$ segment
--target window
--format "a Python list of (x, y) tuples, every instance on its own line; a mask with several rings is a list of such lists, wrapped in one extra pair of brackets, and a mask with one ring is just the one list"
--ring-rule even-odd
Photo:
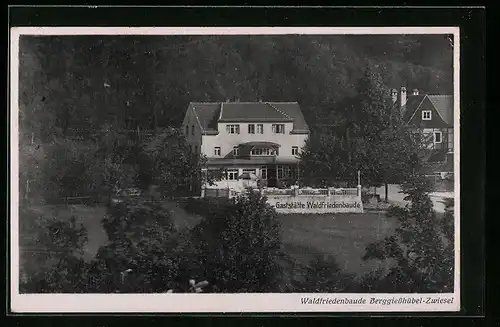
[(292, 155), (297, 156), (298, 154), (298, 146), (292, 146)]
[(283, 124), (274, 124), (273, 123), (272, 128), (273, 133), (282, 134), (284, 134), (285, 125)]
[(253, 148), (251, 151), (251, 155), (260, 156), (269, 156), (274, 155), (276, 154), (275, 150), (267, 148)]
[(214, 150), (214, 155), (217, 156), (221, 156), (221, 148), (219, 147), (215, 147)]
[(439, 132), (434, 132), (434, 143), (442, 143), (442, 132), (438, 131)]
[(277, 166), (277, 178), (279, 179), (283, 179), (284, 177), (284, 175), (283, 166)]
[(429, 110), (423, 110), (422, 113), (422, 120), (431, 120), (432, 114), (431, 116), (432, 112)]
[(239, 154), (239, 148), (238, 146), (234, 146), (233, 149), (233, 154), (234, 156), (238, 156)]
[(195, 135), (195, 127), (196, 126), (192, 125), (191, 130), (192, 135)]
[(186, 137), (187, 136), (189, 135), (189, 127), (187, 124), (185, 127), (186, 132), (185, 130)]
[(253, 174), (256, 175), (256, 169), (243, 169), (243, 173)]
[(261, 169), (261, 178), (263, 179), (267, 179), (267, 166), (262, 166)]
[(236, 124), (229, 124), (231, 125), (226, 125), (226, 129), (227, 133), (232, 134), (240, 134), (240, 126)]
[(255, 134), (255, 124), (249, 124), (248, 127), (248, 133), (251, 134)]
[(257, 124), (257, 134), (263, 134), (263, 124)]
[(238, 178), (238, 170), (236, 169), (229, 169), (231, 170), (227, 170), (227, 179), (230, 180), (237, 180)]

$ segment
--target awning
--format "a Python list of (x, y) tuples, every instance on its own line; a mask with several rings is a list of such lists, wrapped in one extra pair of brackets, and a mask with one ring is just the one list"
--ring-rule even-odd
[(299, 163), (299, 160), (295, 158), (279, 158), (268, 156), (270, 157), (251, 157), (247, 159), (241, 158), (208, 158), (207, 165), (218, 166), (236, 166), (255, 165), (278, 164), (293, 164), (295, 165)]

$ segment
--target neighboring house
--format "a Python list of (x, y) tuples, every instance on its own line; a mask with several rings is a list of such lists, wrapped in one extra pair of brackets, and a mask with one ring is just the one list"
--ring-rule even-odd
[(420, 134), (424, 147), (429, 150), (425, 160), (424, 169), (426, 174), (444, 174), (453, 172), (454, 132), (453, 95), (438, 95), (422, 94), (416, 89), (408, 96), (405, 87), (401, 87), (399, 93), (395, 88), (391, 92), (393, 103), (398, 106), (401, 111), (402, 117), (412, 131)]
[(237, 188), (242, 185), (241, 179), (245, 176), (256, 177), (262, 185), (275, 186), (281, 182), (294, 183), (299, 177), (299, 154), (309, 134), (309, 129), (299, 106), (298, 102), (232, 102), (200, 103), (194, 102), (189, 104), (183, 123), (183, 128), (188, 144), (193, 152), (208, 156), (207, 170), (223, 171), (223, 180), (216, 183), (221, 187)]

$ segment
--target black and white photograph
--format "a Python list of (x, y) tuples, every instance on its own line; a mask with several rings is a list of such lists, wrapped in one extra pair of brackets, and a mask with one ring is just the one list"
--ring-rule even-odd
[(458, 28), (96, 28), (38, 28), (13, 28), (11, 32), (11, 245), (12, 303), (24, 311), (130, 311), (201, 312), (322, 311), (459, 311), (459, 209), (459, 169)]

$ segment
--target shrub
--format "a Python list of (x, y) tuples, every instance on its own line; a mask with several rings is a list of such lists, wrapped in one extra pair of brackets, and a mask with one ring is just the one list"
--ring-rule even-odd
[(330, 255), (316, 255), (314, 259), (311, 261), (306, 269), (303, 280), (295, 282), (295, 292), (321, 293), (331, 293), (352, 292), (355, 288), (354, 275), (345, 273), (341, 271), (335, 258)]
[(20, 292), (25, 293), (74, 293), (86, 291), (82, 276), (85, 271), (82, 258), (83, 248), (87, 241), (87, 231), (83, 225), (76, 224), (76, 217), (72, 217), (68, 220), (61, 220), (53, 217), (48, 218), (29, 209), (22, 209), (20, 213), (20, 251), (21, 255), (20, 276)]
[(206, 216), (193, 232), (193, 239), (201, 259), (200, 263), (210, 283), (215, 285), (220, 292), (230, 293), (239, 292), (270, 292), (279, 291), (279, 282), (281, 278), (281, 270), (278, 263), (281, 245), (280, 228), (276, 213), (259, 193), (250, 192), (245, 196), (240, 197), (234, 202), (221, 203), (208, 212)]
[(453, 221), (452, 203), (448, 203), (447, 212), (440, 222), (437, 217), (431, 201), (428, 195), (429, 187), (427, 180), (414, 175), (408, 182), (403, 185), (403, 192), (408, 195), (404, 199), (411, 202), (405, 208), (391, 207), (387, 212), (388, 217), (398, 219), (399, 225), (395, 234), (379, 242), (370, 244), (363, 259), (394, 260), (397, 264), (379, 282), (385, 287), (367, 286), (365, 288), (374, 288), (381, 292), (453, 292), (453, 270), (454, 266), (453, 253), (453, 240), (449, 222)]

